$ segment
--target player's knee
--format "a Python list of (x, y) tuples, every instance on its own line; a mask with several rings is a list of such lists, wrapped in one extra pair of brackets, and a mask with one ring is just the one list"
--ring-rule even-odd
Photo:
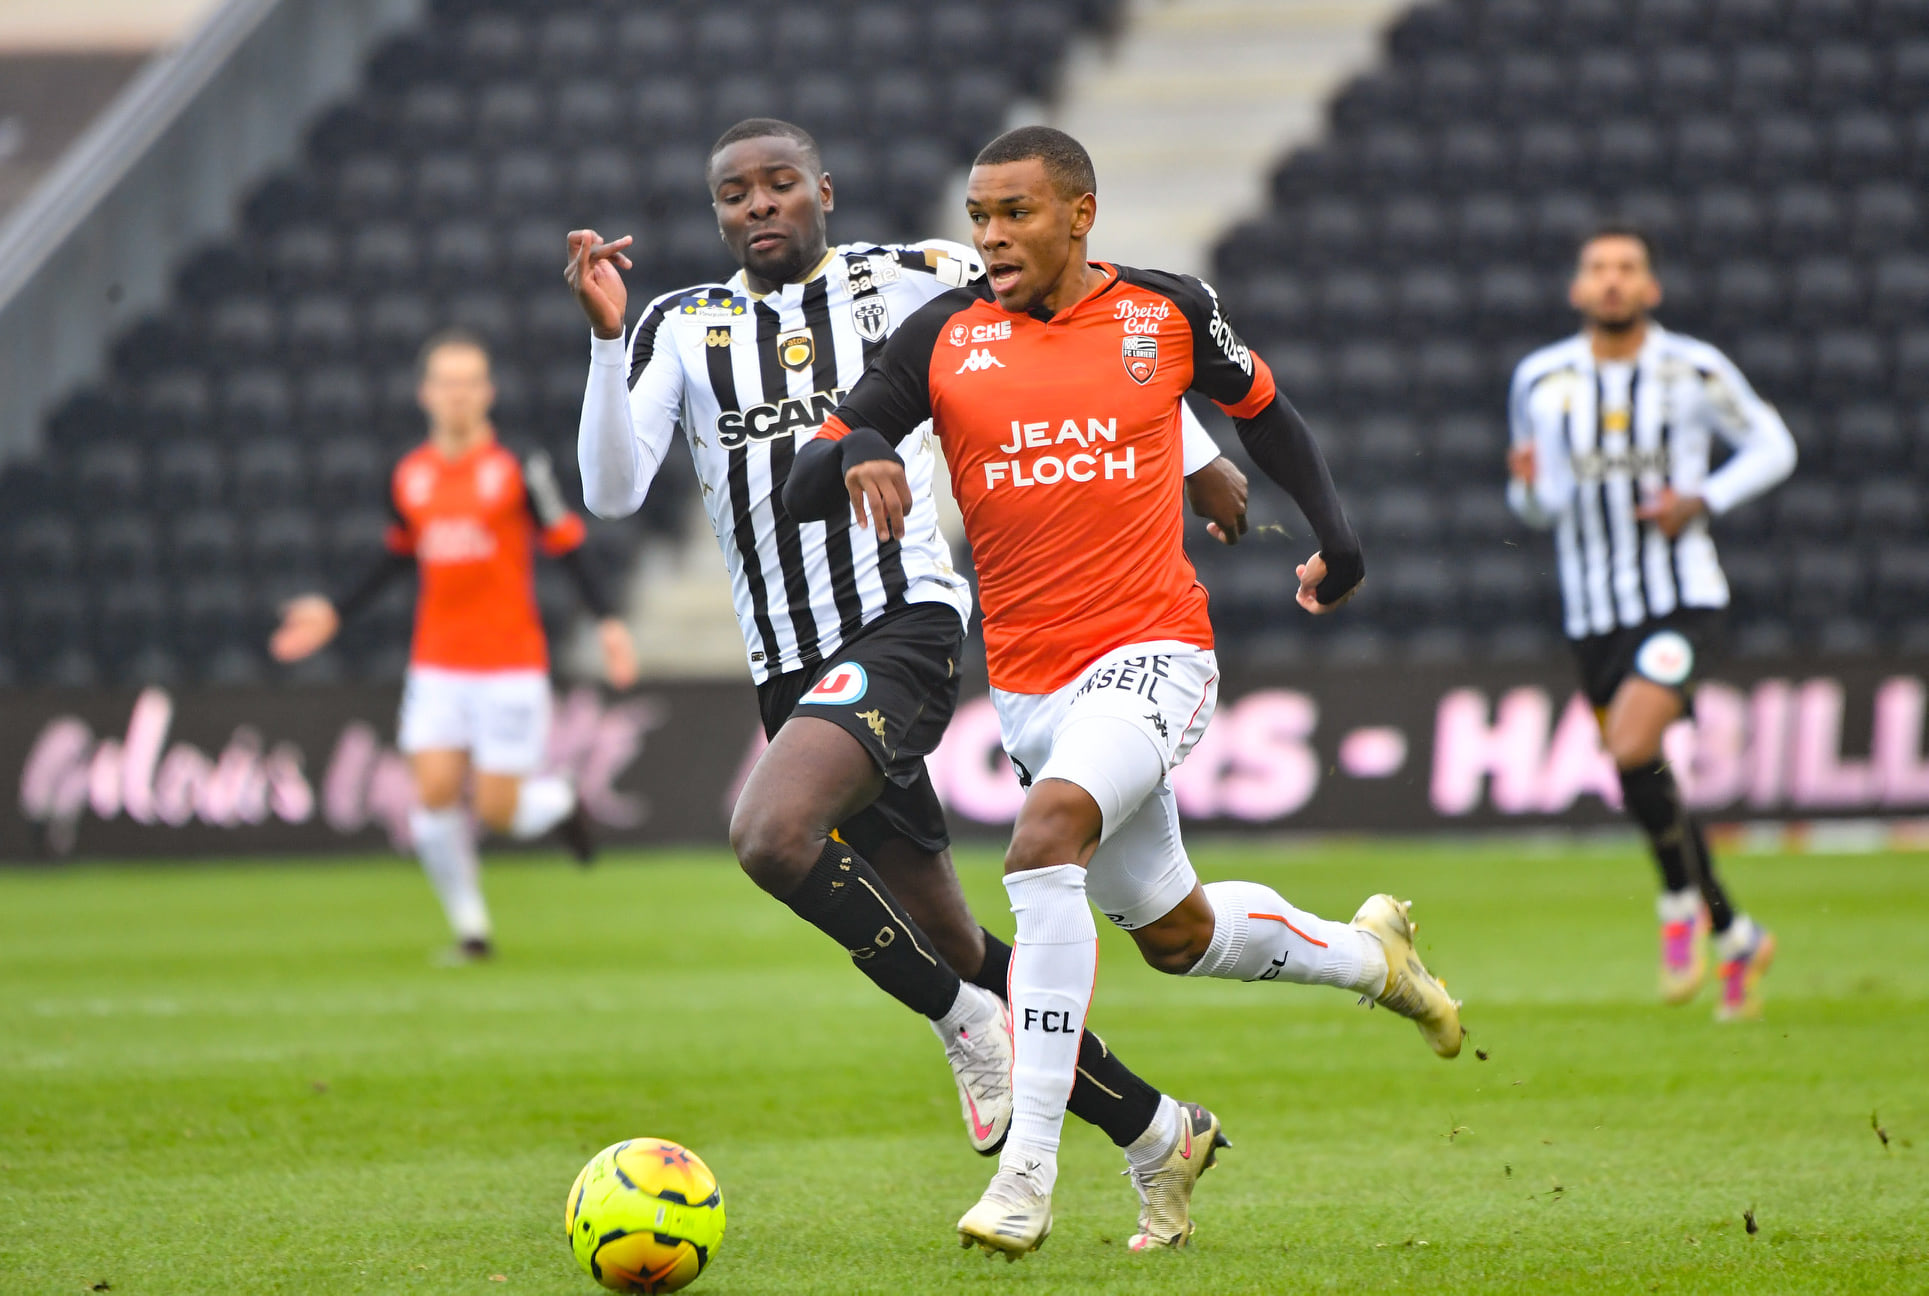
[(1062, 780), (1044, 779), (1033, 786), (1022, 809), (1005, 860), (1006, 874), (1070, 863), (1083, 863), (1090, 847), (1098, 840), (1103, 823), (1097, 804), (1085, 790)]
[(1605, 737), (1605, 743), (1608, 753), (1618, 769), (1623, 771), (1633, 769), (1652, 761), (1658, 753), (1660, 741), (1646, 734), (1613, 728)]
[(822, 850), (824, 840), (802, 826), (802, 817), (740, 803), (732, 817), (729, 838), (743, 871), (763, 890), (781, 899), (792, 894), (808, 875)]

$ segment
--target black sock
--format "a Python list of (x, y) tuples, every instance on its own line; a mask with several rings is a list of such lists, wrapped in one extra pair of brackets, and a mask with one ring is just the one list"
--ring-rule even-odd
[(1708, 909), (1714, 932), (1725, 932), (1735, 919), (1732, 906), (1714, 871), (1713, 862), (1701, 827), (1687, 812), (1681, 801), (1678, 785), (1670, 769), (1659, 759), (1637, 768), (1619, 771), (1626, 807), (1646, 833), (1666, 887), (1671, 891), (1698, 888)]
[(1690, 823), (1681, 804), (1678, 786), (1669, 768), (1659, 758), (1641, 766), (1619, 772), (1626, 810), (1644, 830), (1668, 891), (1679, 891), (1695, 886), (1699, 878)]
[(830, 839), (807, 878), (784, 903), (843, 947), (856, 965), (881, 988), (912, 1010), (932, 1019), (941, 1018), (954, 1007), (961, 979), (936, 951), (936, 947), (901, 908), (870, 865), (850, 847)]
[[(1102, 1130), (1118, 1147), (1127, 1147), (1147, 1130), (1155, 1116), (1162, 1094), (1132, 1071), (1109, 1050), (1102, 1039), (1088, 1029), (1081, 1039), (1074, 1084), (1066, 1107), (1069, 1113)], [(1003, 998), (1007, 996), (1012, 947), (986, 930), (984, 934), (985, 955), (982, 965), (971, 981)]]
[(1716, 874), (1712, 855), (1698, 821), (1689, 819), (1690, 842), (1695, 853), (1697, 866), (1696, 873), (1701, 894), (1709, 913), (1713, 931), (1717, 934), (1727, 931), (1734, 921), (1735, 913), (1722, 885)]

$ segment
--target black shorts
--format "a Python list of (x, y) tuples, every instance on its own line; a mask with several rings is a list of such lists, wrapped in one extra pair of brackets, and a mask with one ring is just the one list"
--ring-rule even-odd
[(793, 715), (810, 715), (841, 726), (863, 745), (886, 779), (878, 800), (838, 827), (839, 835), (861, 854), (870, 854), (885, 839), (905, 838), (933, 854), (949, 847), (948, 827), (923, 759), (937, 746), (956, 708), (959, 690), (958, 663), (965, 635), (958, 613), (947, 604), (916, 603), (891, 611), (863, 628), (822, 664), (768, 679), (757, 687), (764, 733), (771, 738)]
[(1690, 707), (1694, 684), (1721, 646), (1726, 617), (1723, 609), (1685, 608), (1641, 624), (1572, 641), (1587, 698), (1597, 710), (1607, 708), (1624, 680), (1635, 675), (1676, 691)]

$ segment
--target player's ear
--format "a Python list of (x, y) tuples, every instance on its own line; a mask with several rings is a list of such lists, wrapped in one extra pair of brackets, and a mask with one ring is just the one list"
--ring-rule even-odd
[(1583, 303), (1581, 295), (1581, 279), (1578, 269), (1571, 279), (1568, 291), (1568, 301), (1571, 308), (1577, 311), (1583, 310)]
[(820, 174), (819, 191), (820, 209), (827, 214), (834, 210), (834, 195), (831, 174), (827, 171)]
[(1071, 233), (1074, 238), (1082, 238), (1088, 235), (1095, 223), (1096, 215), (1096, 195), (1088, 192), (1082, 195), (1074, 201)]

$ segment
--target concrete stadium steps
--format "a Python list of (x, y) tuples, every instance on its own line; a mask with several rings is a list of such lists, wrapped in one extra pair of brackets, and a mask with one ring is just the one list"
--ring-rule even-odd
[(1326, 99), (1374, 58), (1381, 29), (1408, 4), (1403, 0), (1132, 0), (1121, 34), (1108, 44), (1085, 43), (1069, 64), (1059, 99), (1044, 118), (1082, 141), (1093, 155), (1099, 178), (1100, 218), (1092, 243), (1095, 254), (1130, 264), (1204, 274), (1215, 237), (1259, 207), (1270, 168), (1294, 145), (1320, 133)]

